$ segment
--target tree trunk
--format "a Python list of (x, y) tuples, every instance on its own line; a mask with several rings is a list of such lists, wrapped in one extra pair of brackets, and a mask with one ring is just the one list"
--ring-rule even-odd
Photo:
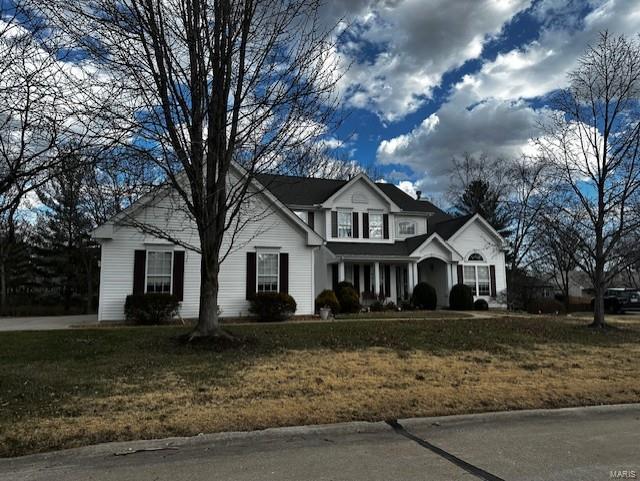
[(4, 256), (0, 257), (0, 312), (3, 312), (5, 310), (7, 301), (7, 293), (6, 270), (6, 264)]
[(598, 262), (597, 260), (595, 269), (594, 288), (595, 288), (594, 311), (594, 319), (590, 326), (593, 327), (602, 328), (606, 327), (605, 318), (605, 313), (604, 294), (605, 290), (604, 275), (604, 262)]
[(92, 311), (92, 303), (93, 291), (92, 280), (93, 282), (92, 275), (92, 262), (93, 258), (89, 257), (86, 271), (87, 273), (87, 291), (86, 310), (86, 314), (90, 314)]
[(218, 301), (219, 285), (218, 281), (219, 265), (217, 259), (207, 259), (205, 255), (205, 249), (203, 249), (203, 254), (201, 258), (201, 279), (200, 300), (199, 315), (197, 324), (191, 335), (191, 339), (203, 337), (231, 337), (221, 329), (219, 319)]

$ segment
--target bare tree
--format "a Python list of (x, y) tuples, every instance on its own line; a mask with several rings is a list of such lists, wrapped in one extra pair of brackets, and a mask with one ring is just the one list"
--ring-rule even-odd
[(566, 311), (568, 311), (570, 301), (569, 296), (571, 280), (571, 274), (577, 267), (575, 256), (575, 247), (578, 241), (580, 234), (575, 226), (575, 215), (566, 215), (563, 211), (554, 209), (546, 212), (539, 219), (535, 233), (538, 240), (536, 247), (537, 253), (536, 270), (545, 275), (551, 275), (553, 281), (562, 293)]
[[(108, 70), (108, 83), (120, 85), (123, 100), (113, 106), (110, 113), (119, 119), (121, 128), (130, 133), (130, 145), (144, 161), (156, 164), (163, 185), (179, 200), (181, 206), (197, 228), (198, 242), (185, 246), (201, 253), (200, 307), (198, 323), (191, 337), (227, 335), (220, 329), (218, 314), (219, 271), (226, 254), (222, 244), (231, 246), (240, 231), (252, 218), (245, 215), (247, 199), (256, 194), (254, 179), (262, 172), (302, 173), (324, 166), (327, 158), (317, 153), (314, 146), (322, 146), (335, 119), (336, 103), (334, 88), (337, 78), (331, 32), (322, 30), (318, 18), (319, 0), (77, 0), (53, 0), (37, 7), (92, 58)], [(138, 224), (140, 228), (177, 243), (182, 241), (169, 232)]]
[(471, 185), (479, 181), (487, 184), (494, 205), (499, 209), (499, 218), (507, 221), (504, 229), (509, 245), (507, 256), (507, 301), (510, 307), (514, 307), (515, 300), (520, 297), (517, 291), (522, 288), (517, 280), (521, 278), (520, 272), (529, 268), (537, 260), (536, 245), (538, 238), (536, 234), (536, 226), (548, 202), (549, 196), (553, 189), (547, 166), (543, 159), (523, 156), (516, 159), (492, 159), (485, 155), (477, 156), (465, 154), (462, 159), (455, 159), (449, 196), (455, 203)]
[[(595, 46), (589, 47), (580, 60), (577, 69), (570, 74), (570, 86), (557, 97), (554, 106), (557, 112), (543, 125), (544, 133), (538, 143), (543, 153), (555, 167), (555, 174), (561, 181), (568, 198), (573, 200), (568, 204), (575, 214), (576, 225), (581, 234), (576, 249), (578, 266), (591, 278), (595, 290), (594, 327), (605, 327), (603, 295), (607, 286), (626, 264), (619, 245), (631, 232), (640, 227), (640, 219), (634, 212), (633, 207), (637, 202), (640, 184), (639, 152), (640, 136), (639, 96), (640, 92), (640, 46), (637, 41), (613, 36), (604, 31)], [(571, 216), (571, 212), (564, 204), (557, 206)]]

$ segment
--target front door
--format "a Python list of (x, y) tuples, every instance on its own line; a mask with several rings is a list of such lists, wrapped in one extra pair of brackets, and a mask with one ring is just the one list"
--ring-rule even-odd
[(398, 299), (396, 300), (399, 302), (402, 300), (408, 300), (408, 271), (407, 266), (396, 266), (396, 290)]

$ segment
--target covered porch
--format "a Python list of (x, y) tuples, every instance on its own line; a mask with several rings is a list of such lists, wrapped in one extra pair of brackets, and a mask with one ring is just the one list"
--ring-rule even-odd
[(366, 306), (376, 301), (400, 303), (410, 300), (415, 285), (419, 282), (426, 282), (430, 284), (436, 289), (438, 300), (438, 306), (444, 307), (448, 306), (448, 298), (449, 292), (454, 283), (454, 274), (458, 266), (434, 257), (394, 259), (358, 259), (343, 257), (328, 266), (331, 271), (331, 289), (336, 290), (338, 283), (345, 281), (350, 282), (358, 293), (361, 303)]

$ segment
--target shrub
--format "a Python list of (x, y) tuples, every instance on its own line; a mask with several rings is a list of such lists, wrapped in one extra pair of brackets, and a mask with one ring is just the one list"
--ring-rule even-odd
[(529, 301), (527, 305), (527, 312), (533, 314), (557, 314), (564, 313), (564, 305), (560, 302), (554, 299), (548, 298), (536, 298)]
[(435, 288), (426, 282), (419, 282), (414, 288), (412, 296), (412, 303), (416, 308), (421, 309), (435, 310), (437, 305), (437, 294)]
[(317, 312), (324, 307), (330, 307), (332, 314), (337, 314), (340, 310), (340, 305), (335, 293), (333, 290), (326, 289), (321, 292), (318, 296), (315, 301), (315, 308)]
[(178, 308), (179, 302), (176, 296), (171, 294), (149, 293), (131, 295), (127, 296), (125, 303), (125, 316), (127, 321), (137, 324), (146, 325), (160, 324), (170, 321), (176, 313)]
[(287, 319), (293, 315), (297, 309), (297, 305), (294, 299), (289, 295), (284, 293), (270, 292), (264, 292), (262, 293), (257, 293), (251, 300), (250, 312), (256, 315), (259, 321), (267, 322), (276, 321), (282, 321)]
[(452, 287), (450, 292), (449, 299), (449, 305), (450, 309), (455, 310), (472, 310), (474, 305), (473, 299), (473, 295), (470, 287), (464, 284), (457, 284)]
[(411, 311), (415, 310), (415, 306), (410, 302), (405, 300), (406, 301), (402, 301), (400, 305), (400, 309), (403, 311)]
[(388, 311), (396, 311), (398, 310), (397, 305), (392, 301), (390, 301), (384, 305), (384, 309)]
[(474, 309), (480, 311), (485, 311), (489, 309), (489, 307), (488, 302), (484, 299), (479, 299), (475, 300), (474, 305)]
[(384, 305), (379, 301), (374, 301), (370, 306), (370, 311), (373, 312), (382, 312), (384, 309)]
[(359, 312), (361, 307), (358, 294), (350, 282), (342, 282), (338, 284), (336, 294), (341, 312), (346, 313), (354, 313)]

